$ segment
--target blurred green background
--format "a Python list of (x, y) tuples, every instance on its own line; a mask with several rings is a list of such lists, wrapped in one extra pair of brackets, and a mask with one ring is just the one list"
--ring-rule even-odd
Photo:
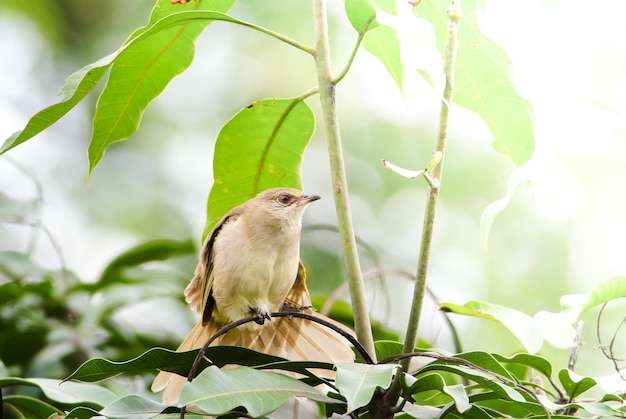
[[(18, 277), (52, 285), (60, 302), (77, 283), (95, 283), (115, 256), (140, 243), (163, 238), (193, 244), (196, 250), (182, 244), (175, 260), (148, 264), (141, 270), (123, 274), (134, 279), (75, 298), (75, 313), (59, 313), (59, 319), (87, 316), (99, 306), (101, 319), (110, 318), (118, 327), (91, 330), (89, 321), (81, 320), (81, 334), (72, 337), (73, 344), (27, 365), (6, 365), (8, 373), (62, 377), (67, 371), (55, 367), (54, 354), (63, 353), (70, 371), (82, 358), (100, 355), (127, 358), (154, 344), (176, 346), (195, 320), (180, 298), (191, 274), (204, 223), (206, 199), (212, 183), (211, 163), (214, 141), (221, 126), (243, 107), (261, 98), (298, 96), (317, 83), (312, 58), (268, 37), (245, 28), (218, 22), (211, 25), (199, 39), (195, 61), (146, 111), (139, 131), (128, 141), (113, 145), (86, 185), (87, 150), (96, 95), (92, 94), (58, 123), (35, 138), (0, 157), (0, 251), (31, 254), (32, 261), (17, 261), (16, 253), (5, 253), (0, 262), (0, 288)], [(537, 147), (532, 161), (523, 169), (531, 172), (532, 186), (520, 189), (507, 209), (495, 220), (486, 253), (479, 236), (479, 217), (487, 205), (504, 195), (513, 164), (491, 149), (491, 135), (478, 116), (454, 106), (437, 219), (428, 284), (440, 300), (457, 303), (479, 298), (532, 314), (540, 310), (558, 311), (560, 295), (585, 292), (597, 281), (626, 272), (626, 43), (626, 30), (619, 13), (606, 13), (624, 7), (619, 0), (607, 1), (602, 7), (581, 1), (535, 0), (521, 3), (486, 1), (481, 28), (512, 57), (516, 88), (533, 104)], [(410, 65), (428, 70), (438, 86), (443, 79), (431, 29), (419, 20), (407, 18), (403, 41), (407, 66), (404, 97), (378, 61), (361, 50), (348, 77), (338, 86), (337, 95), (354, 222), (358, 236), (376, 249), (384, 267), (415, 272), (426, 187), (422, 179), (406, 180), (382, 168), (382, 157), (412, 170), (424, 167), (434, 146), (440, 97)], [(37, 4), (0, 0), (0, 131), (2, 139), (22, 128), (32, 114), (57, 101), (56, 92), (69, 74), (118, 48), (132, 31), (147, 21), (153, 1), (50, 1)], [(265, 26), (311, 45), (313, 38), (309, 2), (238, 2), (228, 14)], [(310, 289), (315, 296), (325, 296), (345, 281), (337, 236), (333, 232), (305, 229), (302, 256), (308, 268)], [(323, 196), (305, 215), (305, 225), (336, 224), (323, 128), (319, 125), (303, 162), (304, 190)], [(373, 281), (367, 286), (373, 317), (401, 335), (409, 310), (412, 283), (392, 274), (383, 283)], [(500, 325), (455, 316), (465, 348), (511, 353), (523, 349)], [(343, 13), (343, 2), (329, 2), (334, 71), (341, 70), (357, 37)], [(595, 311), (585, 314), (586, 326), (577, 370), (582, 374), (611, 373), (614, 366), (600, 354), (595, 333)], [(453, 350), (450, 333), (432, 301), (426, 301), (420, 336), (438, 347)], [(53, 339), (65, 339), (32, 327), (52, 315), (44, 300), (26, 299), (19, 303), (33, 310), (23, 316), (22, 330), (34, 330), (50, 349)], [(541, 353), (565, 368), (570, 351), (545, 345)], [(607, 340), (623, 316), (623, 305), (605, 319)], [(16, 314), (15, 301), (0, 301), (0, 313), (7, 322)], [(58, 271), (64, 266), (76, 276), (63, 282)], [(320, 120), (317, 95), (307, 100)], [(372, 269), (373, 262), (361, 252), (363, 270)], [(128, 336), (111, 337), (112, 330), (127, 330)], [(90, 350), (75, 359), (81, 344)], [(55, 274), (33, 276), (33, 270)]]

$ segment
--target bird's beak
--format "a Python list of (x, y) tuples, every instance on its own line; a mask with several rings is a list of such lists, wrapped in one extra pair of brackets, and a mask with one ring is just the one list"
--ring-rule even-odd
[(297, 206), (306, 205), (321, 198), (319, 195), (305, 195), (295, 201), (295, 205)]

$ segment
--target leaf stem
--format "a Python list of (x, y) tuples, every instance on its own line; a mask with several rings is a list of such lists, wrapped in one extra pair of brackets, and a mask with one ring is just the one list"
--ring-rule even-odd
[(362, 29), (359, 33), (357, 40), (345, 66), (341, 73), (333, 79), (332, 83), (336, 85), (346, 76), (348, 72), (352, 65), (358, 51), (363, 39), (371, 24), (376, 18), (376, 13), (374, 13), (367, 21)]
[(375, 361), (375, 355), (373, 340), (367, 308), (362, 274), (360, 267), (355, 236), (351, 216), (348, 197), (348, 190), (342, 151), (341, 138), (335, 100), (335, 87), (331, 73), (326, 4), (326, 0), (313, 0), (313, 15), (315, 30), (315, 37), (314, 56), (317, 72), (321, 104), (325, 126), (335, 204), (338, 221), (339, 232), (354, 315), (355, 331), (359, 341)]
[[(454, 73), (456, 60), (458, 25), (461, 18), (461, 0), (452, 0), (451, 5), (447, 10), (448, 20), (448, 31), (446, 44), (444, 52), (444, 70), (446, 81), (441, 102), (437, 142), (435, 146), (435, 153), (441, 153), (441, 161), (433, 168), (430, 180), (424, 217), (415, 285), (412, 304), (405, 339), (403, 353), (411, 353), (414, 349), (417, 339), (417, 334), (426, 286), (427, 273), (431, 246), (436, 209), (440, 188), (440, 184), (443, 166), (443, 160), (447, 137), (449, 113), (454, 89)], [(400, 362), (406, 372), (411, 358), (406, 358)]]

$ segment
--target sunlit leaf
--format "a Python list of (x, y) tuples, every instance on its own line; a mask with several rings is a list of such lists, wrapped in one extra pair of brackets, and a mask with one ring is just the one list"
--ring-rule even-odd
[(205, 237), (213, 226), (229, 210), (266, 189), (277, 187), (286, 187), (301, 188), (300, 169), (303, 153), (314, 131), (314, 117), (310, 108), (300, 99), (269, 99), (255, 102), (240, 111), (221, 129), (216, 142), (213, 162), (214, 180), (207, 206), (207, 223), (205, 229)]
[(615, 276), (617, 277), (610, 278), (599, 283), (592, 288), (588, 295), (589, 296), (587, 301), (583, 308), (585, 310), (590, 308), (610, 301), (619, 298), (626, 297), (626, 276)]
[[(479, 114), (486, 123), (494, 138), (493, 146), (496, 151), (510, 157), (517, 167), (529, 160), (534, 151), (534, 136), (529, 103), (517, 93), (512, 82), (512, 65), (508, 56), (499, 46), (484, 35), (480, 29), (478, 20), (481, 10), (478, 0), (467, 0), (462, 3), (463, 13), (458, 32), (458, 51), (454, 77), (455, 81), (454, 102)], [(435, 31), (437, 48), (443, 54), (447, 33), (447, 21), (446, 10), (450, 4), (449, 0), (423, 0), (419, 6), (414, 8), (414, 12), (417, 16), (426, 20), (432, 25)]]
[[(212, 20), (206, 19), (199, 19), (159, 30), (155, 23), (179, 10), (167, 0), (160, 0), (153, 12), (146, 30), (136, 32), (126, 46), (113, 63), (107, 84), (98, 101), (94, 120), (92, 140), (89, 149), (90, 173), (102, 158), (107, 147), (113, 143), (127, 138), (136, 131), (143, 113), (150, 102), (159, 95), (174, 77), (186, 70), (193, 60), (195, 50), (194, 41)], [(189, 8), (222, 12), (228, 10), (235, 0), (224, 0), (209, 2), (191, 2)], [(140, 36), (152, 31), (151, 36)]]
[(286, 401), (294, 397), (305, 397), (317, 401), (328, 403), (339, 403), (340, 401), (326, 396), (314, 388), (286, 375), (243, 367), (238, 368), (220, 369), (213, 366), (206, 369), (192, 382), (184, 386), (179, 399), (179, 404), (191, 404), (209, 414), (214, 415), (219, 415), (227, 413), (240, 406), (245, 408), (252, 417), (258, 417), (266, 415), (274, 411)]
[(367, 24), (367, 31), (377, 26), (378, 22), (375, 20), (376, 14), (376, 10), (370, 0), (345, 0), (345, 6), (346, 14), (350, 22), (356, 31), (361, 33), (364, 29)]
[(392, 78), (403, 95), (404, 95), (403, 83), (404, 67), (401, 59), (400, 44), (399, 36), (397, 30), (387, 25), (380, 25), (366, 32), (363, 41), (363, 45), (366, 50), (380, 60), (389, 74)]
[(389, 387), (392, 377), (398, 365), (383, 365), (385, 364), (374, 365), (351, 363), (340, 363), (336, 365), (337, 371), (336, 382), (335, 384), (347, 401), (348, 407), (348, 411), (352, 411), (360, 407), (367, 405), (371, 400), (375, 390), (379, 387), (383, 389)]
[(483, 318), (497, 321), (504, 325), (524, 346), (528, 352), (533, 353), (537, 352), (542, 347), (543, 339), (536, 329), (534, 321), (531, 317), (526, 314), (510, 308), (490, 303), (477, 301), (471, 301), (461, 306), (447, 303), (440, 304), (442, 310), (464, 315)]

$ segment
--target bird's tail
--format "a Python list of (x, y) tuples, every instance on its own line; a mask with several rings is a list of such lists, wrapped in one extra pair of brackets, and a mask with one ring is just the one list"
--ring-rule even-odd
[[(354, 360), (354, 354), (344, 337), (322, 325), (304, 318), (294, 317), (275, 317), (270, 321), (266, 321), (264, 326), (251, 331), (242, 331), (237, 328), (233, 329), (217, 338), (211, 346), (226, 345), (240, 346), (295, 361), (318, 361), (331, 363), (344, 362), (350, 362)], [(182, 376), (172, 373), (162, 371), (156, 376), (151, 388), (155, 392), (165, 389), (163, 396), (164, 401), (170, 403), (178, 399), (181, 390), (187, 380)], [(203, 325), (200, 320), (195, 326), (176, 351), (184, 351), (200, 348), (224, 325), (211, 321)], [(345, 330), (344, 326), (308, 308), (301, 311), (333, 323)], [(326, 378), (332, 378), (327, 373)]]

